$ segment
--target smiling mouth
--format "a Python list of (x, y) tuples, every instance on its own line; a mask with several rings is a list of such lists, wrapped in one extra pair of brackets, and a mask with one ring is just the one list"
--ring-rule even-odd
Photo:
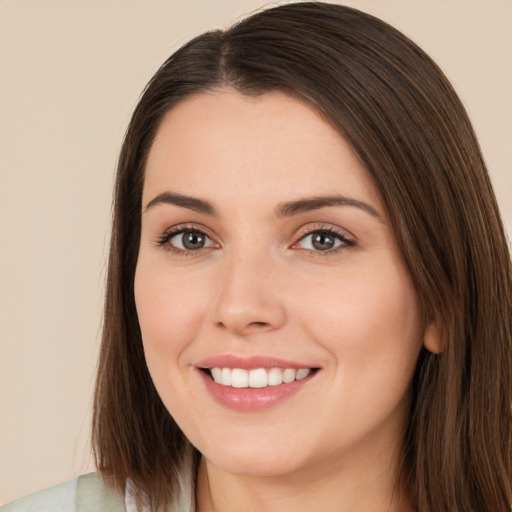
[(270, 386), (278, 386), (284, 384), (289, 384), (295, 381), (302, 380), (318, 370), (318, 368), (302, 368), (298, 369), (286, 368), (272, 368), (268, 369), (262, 368), (258, 368), (249, 370), (238, 368), (226, 368), (215, 367), (201, 369), (216, 383), (223, 386), (241, 389), (246, 388), (264, 388)]

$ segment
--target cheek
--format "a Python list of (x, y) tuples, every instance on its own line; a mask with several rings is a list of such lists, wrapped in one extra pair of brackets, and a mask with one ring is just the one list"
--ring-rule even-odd
[(169, 357), (178, 357), (183, 348), (194, 338), (201, 324), (204, 313), (205, 294), (201, 292), (200, 287), (194, 284), (197, 280), (192, 279), (184, 283), (176, 273), (163, 271), (156, 265), (143, 260), (138, 263), (135, 278), (134, 287), (136, 307), (147, 361), (150, 367), (160, 364), (164, 364)]
[(413, 370), (422, 341), (421, 326), (417, 297), (410, 278), (400, 266), (388, 264), (370, 266), (364, 265), (360, 268), (354, 267), (334, 273), (329, 280), (323, 279), (314, 285), (304, 284), (305, 288), (315, 289), (316, 293), (306, 301), (296, 303), (303, 327), (317, 342), (325, 347), (337, 359), (337, 364), (345, 370), (341, 375), (352, 374), (366, 370), (376, 373), (392, 367), (402, 367), (407, 375)]
[(207, 301), (204, 290), (202, 294), (198, 286), (193, 284), (202, 280), (186, 280), (171, 269), (149, 259), (139, 258), (135, 278), (134, 287), (135, 299), (147, 367), (157, 391), (166, 407), (178, 423), (187, 426), (186, 419), (191, 415), (187, 404), (195, 403), (193, 394), (186, 382), (190, 375), (186, 354), (189, 346), (196, 337), (204, 317), (204, 305)]

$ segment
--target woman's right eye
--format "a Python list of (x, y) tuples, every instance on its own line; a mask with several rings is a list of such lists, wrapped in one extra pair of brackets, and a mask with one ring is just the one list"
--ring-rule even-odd
[(208, 247), (214, 247), (215, 243), (204, 233), (200, 231), (183, 231), (174, 235), (169, 239), (169, 243), (174, 247), (183, 251), (196, 251)]
[(181, 230), (181, 231), (168, 234), (160, 241), (161, 245), (168, 244), (174, 249), (181, 251), (197, 251), (204, 248), (215, 247), (216, 245), (204, 232), (197, 230)]

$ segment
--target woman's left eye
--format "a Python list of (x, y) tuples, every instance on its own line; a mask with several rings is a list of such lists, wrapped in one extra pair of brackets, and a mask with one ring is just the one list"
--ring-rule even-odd
[(352, 241), (342, 235), (329, 230), (318, 230), (311, 232), (301, 238), (295, 245), (303, 249), (319, 252), (327, 252), (335, 250), (342, 246), (351, 246), (355, 244)]

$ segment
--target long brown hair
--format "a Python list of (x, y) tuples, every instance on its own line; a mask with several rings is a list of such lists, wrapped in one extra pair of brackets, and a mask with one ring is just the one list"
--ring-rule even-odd
[(404, 35), (372, 16), (344, 6), (313, 2), (284, 5), (260, 12), (224, 31), (209, 32), (197, 37), (171, 56), (150, 81), (131, 119), (118, 164), (102, 343), (95, 396), (93, 438), (98, 468), (121, 488), (129, 477), (156, 508), (172, 500), (177, 488), (183, 455), (190, 445), (158, 397), (146, 366), (134, 300), (133, 284), (140, 236), (141, 202), (146, 157), (164, 114), (194, 93), (220, 87), (230, 87), (251, 96), (280, 90), (312, 105), (350, 142), (380, 190), (419, 297), (424, 317), (440, 326), (444, 349), (440, 355), (422, 351), (412, 385), (413, 402), (404, 437), (400, 483), (419, 512), (473, 511), (510, 512), (512, 500), (511, 477), (511, 414), (512, 272), (509, 251), (493, 191), (477, 141), (465, 111), (447, 79), (432, 60)]

